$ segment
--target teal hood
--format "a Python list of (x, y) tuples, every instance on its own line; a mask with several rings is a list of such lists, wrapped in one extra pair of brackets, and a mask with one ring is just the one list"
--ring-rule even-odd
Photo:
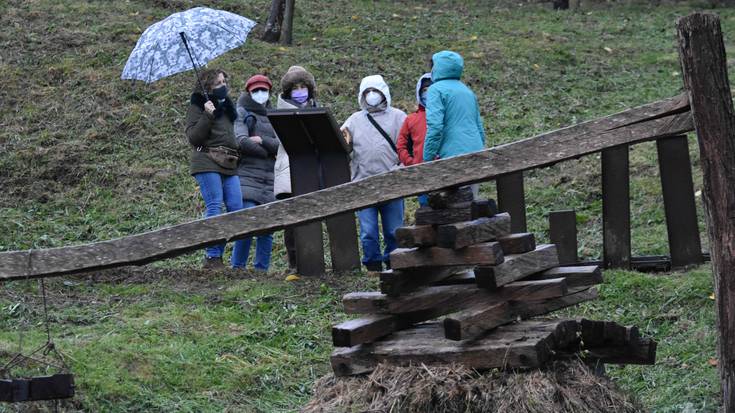
[(460, 79), (462, 75), (464, 67), (464, 62), (462, 57), (457, 53), (450, 51), (440, 51), (432, 56), (433, 65), (431, 78), (433, 82), (446, 79)]

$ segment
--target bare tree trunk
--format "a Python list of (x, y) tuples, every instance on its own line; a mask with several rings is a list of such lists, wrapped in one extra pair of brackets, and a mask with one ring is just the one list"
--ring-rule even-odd
[(713, 270), (718, 334), (718, 361), (724, 412), (735, 412), (735, 118), (728, 76), (724, 44), (719, 18), (713, 14), (694, 13), (677, 21), (679, 51), (684, 83), (688, 93), (699, 144), (703, 177), (703, 193)]
[(261, 38), (261, 40), (272, 43), (277, 43), (281, 35), (281, 30), (283, 22), (286, 0), (272, 0), (269, 15), (264, 32)]
[(285, 11), (284, 16), (283, 29), (281, 35), (281, 43), (287, 45), (292, 45), (293, 20), (295, 9), (295, 0), (285, 0)]

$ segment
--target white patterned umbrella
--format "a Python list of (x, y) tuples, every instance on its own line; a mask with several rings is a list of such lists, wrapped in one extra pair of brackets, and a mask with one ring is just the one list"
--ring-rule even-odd
[(140, 80), (150, 83), (165, 77), (194, 68), (195, 70), (220, 55), (245, 43), (247, 36), (257, 22), (230, 12), (201, 7), (197, 7), (185, 11), (173, 14), (165, 19), (148, 27), (141, 36), (127, 61), (122, 73), (122, 79)]

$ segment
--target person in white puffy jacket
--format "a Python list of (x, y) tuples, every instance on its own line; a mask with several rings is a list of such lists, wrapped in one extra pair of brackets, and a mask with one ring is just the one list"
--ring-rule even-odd
[[(358, 103), (361, 110), (352, 114), (341, 127), (346, 139), (352, 144), (351, 168), (352, 182), (399, 168), (399, 161), (396, 149), (396, 142), (401, 127), (407, 115), (402, 111), (391, 106), (391, 97), (388, 85), (380, 74), (364, 77), (359, 86)], [(404, 207), (403, 198), (358, 211), (358, 217), (360, 224), (360, 236), (363, 252), (362, 262), (369, 271), (381, 271), (384, 263), (390, 269), (389, 253), (396, 248), (395, 230), (403, 225)], [(378, 216), (381, 218), (385, 247), (381, 253), (379, 235)]]

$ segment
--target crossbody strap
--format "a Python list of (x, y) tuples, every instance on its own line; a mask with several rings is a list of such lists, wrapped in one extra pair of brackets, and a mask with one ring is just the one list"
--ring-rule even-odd
[(394, 143), (390, 137), (384, 130), (375, 120), (369, 113), (367, 113), (367, 117), (368, 119), (372, 124), (380, 133), (385, 139), (389, 144), (393, 151), (397, 154), (398, 152), (396, 147)]

